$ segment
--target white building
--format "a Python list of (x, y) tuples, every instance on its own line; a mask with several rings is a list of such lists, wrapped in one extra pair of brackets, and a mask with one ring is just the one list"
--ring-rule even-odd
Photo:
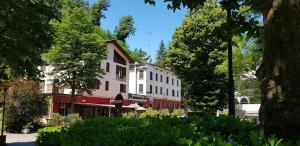
[[(101, 79), (99, 78), (101, 84), (95, 89), (93, 90), (91, 95), (85, 92), (79, 93), (74, 104), (80, 106), (99, 107), (113, 107), (112, 104), (113, 100), (119, 93), (123, 95), (125, 105), (128, 105), (129, 77), (129, 66), (131, 59), (124, 49), (115, 41), (106, 41), (107, 53), (106, 59), (102, 61), (102, 68), (105, 73)], [(68, 107), (71, 100), (70, 94), (72, 90), (68, 88), (62, 89), (54, 88), (53, 83), (54, 77), (47, 74), (51, 72), (52, 68), (51, 66), (47, 66), (42, 68), (45, 73), (46, 73), (42, 87), (44, 91), (44, 93), (53, 94), (51, 112), (65, 112), (66, 107)]]
[[(176, 77), (172, 72), (172, 71), (166, 68), (161, 67), (157, 65), (149, 63), (142, 63), (140, 64), (133, 64), (130, 66), (129, 77), (129, 86), (130, 100), (133, 101), (137, 99), (139, 101), (144, 98), (145, 102), (144, 107), (151, 107), (155, 109), (167, 108), (172, 109), (176, 108), (180, 108), (181, 104), (181, 80)], [(137, 103), (144, 102), (142, 101)]]

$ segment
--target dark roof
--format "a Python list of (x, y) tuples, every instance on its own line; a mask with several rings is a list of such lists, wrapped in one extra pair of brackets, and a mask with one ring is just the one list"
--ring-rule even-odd
[(120, 45), (116, 40), (108, 40), (110, 41), (106, 41), (106, 43), (111, 43), (115, 45), (119, 50), (120, 51), (122, 52), (129, 61), (131, 64), (133, 61), (133, 60), (129, 55)]

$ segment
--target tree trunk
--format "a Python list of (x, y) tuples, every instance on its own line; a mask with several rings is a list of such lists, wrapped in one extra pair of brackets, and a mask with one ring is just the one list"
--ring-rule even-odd
[(257, 73), (258, 78), (261, 82), (261, 87), (262, 101), (260, 111), (260, 120), (265, 130), (266, 135), (276, 134), (280, 137), (284, 138), (293, 139), (300, 137), (300, 61), (300, 0), (265, 0), (266, 4), (264, 19), (265, 28), (264, 33), (264, 48), (263, 61), (261, 66)]

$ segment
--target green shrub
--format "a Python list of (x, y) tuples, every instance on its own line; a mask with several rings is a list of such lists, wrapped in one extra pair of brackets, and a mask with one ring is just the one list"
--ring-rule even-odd
[(65, 117), (65, 121), (64, 125), (66, 126), (70, 126), (82, 120), (79, 114), (77, 113), (73, 113), (75, 114), (69, 114)]
[(37, 145), (40, 146), (61, 146), (62, 137), (63, 133), (63, 128), (60, 126), (56, 126), (58, 127), (46, 127), (39, 130), (38, 131), (38, 136), (36, 142)]
[(82, 120), (82, 119), (78, 113), (70, 114), (66, 115), (68, 116), (63, 116), (57, 113), (53, 113), (51, 117), (48, 122), (48, 126), (69, 126), (78, 122)]
[(207, 116), (183, 118), (179, 118), (167, 116), (158, 116), (157, 112), (152, 110), (142, 118), (122, 118), (118, 117), (108, 118), (98, 118), (90, 119), (78, 122), (68, 127), (64, 130), (53, 136), (49, 130), (44, 130), (47, 132), (39, 132), (38, 143), (45, 142), (45, 139), (53, 144), (64, 146), (133, 146), (153, 146), (157, 145), (166, 146), (199, 146), (203, 145), (218, 146), (244, 145), (259, 146), (283, 146), (282, 142), (274, 137), (266, 138), (265, 140), (261, 127), (254, 121), (243, 121), (242, 119), (225, 116), (216, 117), (212, 116)]
[(180, 117), (184, 115), (185, 114), (183, 109), (174, 109), (172, 113), (170, 115), (173, 117)]
[(151, 117), (157, 117), (159, 114), (159, 112), (152, 109), (153, 108), (148, 108), (146, 111), (141, 114), (140, 113), (140, 118)]
[(124, 118), (137, 118), (138, 117), (137, 112), (126, 112), (128, 113), (123, 113), (122, 116)]
[(64, 124), (65, 117), (57, 113), (52, 113), (51, 117), (52, 118), (48, 120), (48, 126), (63, 126)]

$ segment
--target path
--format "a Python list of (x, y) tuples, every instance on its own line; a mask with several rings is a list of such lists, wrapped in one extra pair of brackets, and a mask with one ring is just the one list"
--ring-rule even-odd
[(20, 134), (6, 133), (6, 142), (8, 146), (35, 146), (35, 142), (37, 134), (36, 133), (26, 134)]

